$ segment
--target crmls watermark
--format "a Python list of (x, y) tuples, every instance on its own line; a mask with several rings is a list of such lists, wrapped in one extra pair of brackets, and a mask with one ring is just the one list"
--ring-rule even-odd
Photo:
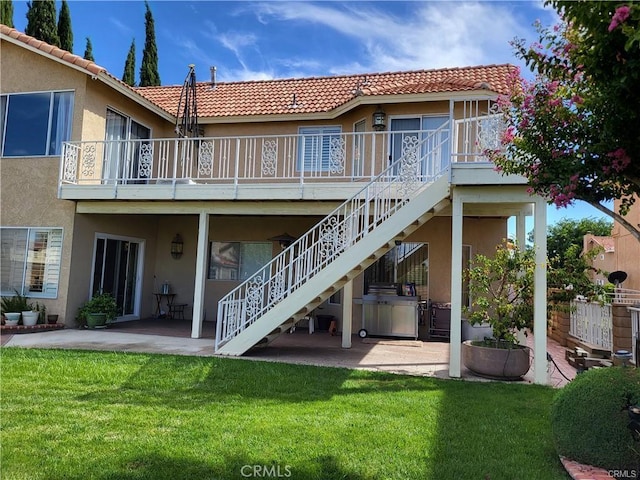
[(287, 465), (283, 466), (277, 465), (243, 465), (240, 470), (241, 475), (246, 478), (288, 478), (292, 476), (291, 466)]
[(619, 479), (635, 479), (639, 478), (639, 471), (631, 469), (613, 469), (607, 471), (608, 476), (612, 478)]

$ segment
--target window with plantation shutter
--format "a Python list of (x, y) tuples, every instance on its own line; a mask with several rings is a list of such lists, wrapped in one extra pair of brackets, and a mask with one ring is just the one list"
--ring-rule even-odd
[(5, 295), (11, 295), (17, 291), (26, 296), (33, 298), (56, 298), (58, 293), (62, 246), (62, 228), (20, 228), (6, 227), (0, 229), (0, 294)]
[(325, 172), (330, 170), (330, 160), (331, 156), (332, 140), (339, 140), (341, 133), (341, 127), (336, 126), (332, 127), (301, 127), (299, 130), (300, 136), (298, 170), (308, 172)]

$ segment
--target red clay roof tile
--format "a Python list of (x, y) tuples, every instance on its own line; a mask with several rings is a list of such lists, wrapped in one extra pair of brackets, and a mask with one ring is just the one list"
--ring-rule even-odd
[[(323, 113), (329, 112), (361, 96), (388, 96), (462, 92), (482, 89), (504, 95), (509, 92), (508, 77), (515, 67), (507, 64), (399, 72), (376, 73), (321, 77), (218, 83), (214, 89), (209, 82), (197, 83), (198, 115), (214, 118)], [(176, 115), (182, 89), (182, 85), (131, 88), (112, 75), (99, 65), (24, 34), (12, 28), (0, 24), (0, 33), (85, 70), (94, 75), (103, 74), (125, 86), (172, 115)]]
[[(364, 74), (324, 77), (217, 83), (214, 89), (209, 82), (197, 83), (198, 114), (202, 117), (220, 117), (274, 115), (283, 115), (295, 113), (317, 113), (328, 112), (352, 100), (357, 96), (408, 95), (470, 91), (482, 89), (501, 94), (509, 93), (508, 75), (515, 67), (506, 64), (472, 67), (414, 71)], [(135, 89), (142, 95), (171, 113), (176, 114), (182, 89), (180, 85), (153, 87), (140, 87)]]
[(104, 68), (79, 56), (46, 43), (42, 41), (0, 23), (0, 33), (23, 43), (41, 51), (52, 55), (68, 63), (75, 65), (88, 71), (92, 74), (96, 75), (101, 72), (107, 72)]

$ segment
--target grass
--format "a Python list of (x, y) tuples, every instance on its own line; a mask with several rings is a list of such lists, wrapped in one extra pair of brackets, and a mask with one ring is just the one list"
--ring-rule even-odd
[(1, 349), (1, 479), (58, 480), (116, 479), (121, 480), (284, 478), (328, 480), (433, 479), (568, 479), (552, 446), (549, 409), (554, 390), (540, 386), (456, 381), (349, 370), (230, 359), (76, 351), (5, 348)]

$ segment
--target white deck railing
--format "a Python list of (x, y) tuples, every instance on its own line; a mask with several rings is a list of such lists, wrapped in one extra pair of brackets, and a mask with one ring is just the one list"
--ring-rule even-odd
[(570, 326), (569, 334), (582, 341), (598, 347), (602, 349), (611, 351), (613, 342), (612, 313), (611, 304), (603, 304), (596, 302), (589, 302), (577, 299), (571, 301)]
[(636, 307), (627, 307), (630, 312), (631, 316), (631, 324), (632, 334), (631, 338), (632, 342), (632, 360), (637, 367), (638, 365), (637, 339), (640, 332), (640, 306)]
[(215, 347), (216, 351), (284, 299), (290, 295), (337, 258), (346, 250), (374, 230), (410, 200), (446, 171), (434, 158), (442, 148), (441, 142), (446, 141), (438, 129), (425, 137), (417, 134), (404, 136), (400, 159), (393, 163), (357, 194), (345, 202), (261, 269), (218, 302), (217, 327)]
[(399, 158), (404, 137), (423, 139), (423, 149), (429, 150), (432, 164), (425, 166), (431, 173), (439, 171), (452, 162), (485, 162), (484, 148), (499, 146), (500, 118), (494, 114), (455, 120), (453, 130), (448, 124), (436, 130), (399, 131), (255, 136), (145, 139), (129, 140), (64, 142), (62, 146), (59, 185), (94, 186), (98, 185), (219, 184), (274, 183), (344, 181), (370, 181), (386, 169), (391, 162)]
[(637, 290), (627, 289), (617, 287), (613, 293), (608, 294), (609, 299), (613, 303), (625, 305), (631, 305), (640, 304), (640, 291)]

